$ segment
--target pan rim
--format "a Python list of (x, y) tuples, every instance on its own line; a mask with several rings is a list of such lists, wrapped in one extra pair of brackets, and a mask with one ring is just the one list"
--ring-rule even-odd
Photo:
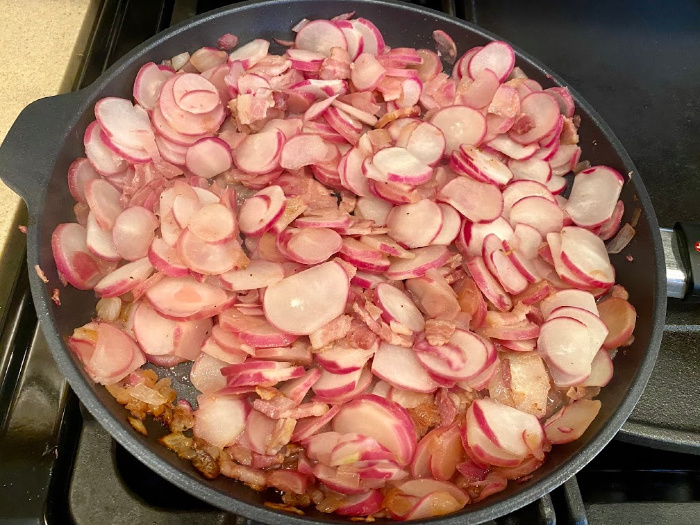
[[(651, 231), (651, 239), (656, 265), (655, 302), (652, 306), (652, 330), (645, 356), (629, 389), (617, 408), (600, 430), (575, 456), (569, 458), (554, 472), (504, 500), (496, 500), (480, 509), (472, 510), (468, 507), (456, 514), (429, 519), (424, 522), (451, 525), (478, 523), (502, 516), (526, 505), (557, 488), (578, 472), (615, 436), (629, 416), (640, 397), (651, 374), (660, 347), (666, 310), (665, 274), (659, 270), (665, 265), (657, 219), (644, 184), (638, 176), (631, 181), (643, 209)], [(128, 427), (127, 422), (118, 420), (97, 397), (81, 372), (69, 356), (64, 342), (58, 333), (49, 303), (49, 297), (42, 283), (32, 277), (31, 286), (41, 327), (53, 356), (70, 385), (88, 410), (113, 437), (133, 455), (150, 468), (185, 491), (224, 510), (239, 514), (272, 524), (289, 524), (306, 525), (319, 520), (309, 517), (298, 517), (262, 506), (240, 500), (228, 493), (207, 484), (204, 478), (177, 468), (144, 447)], [(260, 4), (298, 4), (300, 0), (249, 1), (221, 8), (184, 21), (156, 35), (128, 53), (107, 70), (90, 86), (81, 90), (85, 96), (73, 119), (65, 125), (72, 128), (87, 108), (93, 93), (98, 92), (129, 65), (137, 61), (144, 54), (164, 41), (173, 39), (181, 33), (194, 27), (205, 25), (216, 19), (256, 8)], [(616, 136), (593, 108), (560, 77), (517, 46), (512, 46), (518, 58), (524, 60), (557, 83), (568, 87), (577, 105), (590, 116), (595, 125), (607, 138), (627, 168), (637, 173), (636, 167)], [(464, 30), (491, 40), (503, 40), (498, 36), (463, 20), (429, 9), (387, 0), (354, 0), (363, 4), (409, 11), (460, 26)], [(39, 232), (35, 227), (31, 241), (34, 248), (29, 250), (30, 268), (39, 263)], [(326, 3), (338, 4), (341, 13), (347, 3), (342, 0), (326, 0)], [(332, 515), (323, 521), (330, 523), (349, 523)]]

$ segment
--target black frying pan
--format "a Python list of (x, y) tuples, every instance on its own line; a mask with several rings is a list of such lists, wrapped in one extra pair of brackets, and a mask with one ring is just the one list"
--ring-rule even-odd
[[(59, 281), (50, 246), (51, 233), (58, 223), (73, 221), (72, 201), (65, 178), (70, 161), (83, 154), (83, 132), (93, 117), (94, 102), (105, 96), (130, 97), (135, 74), (144, 62), (160, 60), (207, 45), (215, 45), (217, 37), (225, 33), (237, 34), (243, 43), (257, 37), (290, 38), (290, 28), (302, 18), (328, 18), (354, 9), (358, 16), (369, 18), (380, 28), (390, 46), (432, 47), (432, 31), (442, 29), (453, 37), (460, 51), (499, 38), (474, 26), (433, 11), (382, 0), (347, 1), (343, 0), (279, 0), (249, 2), (200, 16), (172, 28), (143, 43), (105, 72), (92, 86), (77, 92), (43, 99), (28, 106), (17, 119), (0, 149), (0, 177), (28, 203), (29, 217), (27, 250), (32, 293), (40, 322), (57, 364), (85, 406), (124, 448), (162, 476), (192, 494), (222, 509), (270, 524), (349, 523), (344, 519), (311, 511), (304, 517), (277, 512), (263, 506), (264, 496), (224, 476), (208, 482), (187, 461), (181, 460), (156, 441), (164, 433), (158, 424), (150, 424), (148, 438), (134, 431), (126, 420), (126, 412), (103, 387), (93, 383), (63, 341), (75, 327), (90, 321), (96, 302), (94, 294), (67, 287), (61, 289), (62, 307), (55, 306), (49, 297)], [(532, 479), (522, 484), (511, 483), (505, 491), (453, 515), (427, 521), (444, 524), (478, 523), (510, 513), (556, 488), (588, 463), (614, 436), (634, 408), (651, 373), (659, 349), (665, 317), (666, 295), (664, 258), (657, 221), (650, 200), (632, 162), (612, 132), (589, 105), (572, 90), (582, 122), (580, 132), (585, 158), (596, 164), (607, 164), (622, 173), (635, 174), (622, 190), (627, 222), (636, 208), (642, 209), (635, 239), (621, 254), (611, 257), (618, 270), (618, 281), (627, 288), (639, 315), (634, 344), (616, 356), (614, 378), (598, 397), (603, 402), (600, 414), (581, 439), (555, 448)], [(564, 85), (558, 77), (516, 48), (517, 64), (530, 76), (544, 85)], [(51, 281), (46, 286), (31, 269), (38, 263)], [(191, 398), (192, 388), (176, 382), (180, 394)], [(176, 376), (186, 375), (186, 370), (178, 370)], [(631, 254), (634, 264), (624, 259)]]

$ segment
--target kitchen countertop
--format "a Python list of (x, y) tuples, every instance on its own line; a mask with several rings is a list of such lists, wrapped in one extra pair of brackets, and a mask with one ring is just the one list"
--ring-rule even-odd
[[(0, 143), (23, 108), (35, 100), (70, 90), (93, 26), (100, 2), (96, 0), (26, 0), (19, 2), (12, 0), (0, 0), (0, 62), (3, 66), (3, 77), (0, 85)], [(22, 261), (18, 255), (24, 251), (25, 240), (16, 227), (26, 222), (26, 209), (20, 198), (0, 181), (0, 310), (5, 306), (10, 290), (4, 289), (13, 283)]]

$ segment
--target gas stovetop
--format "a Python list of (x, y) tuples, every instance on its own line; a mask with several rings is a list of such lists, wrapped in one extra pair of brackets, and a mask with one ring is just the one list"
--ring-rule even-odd
[[(651, 196), (661, 226), (670, 227), (677, 220), (700, 223), (700, 134), (696, 129), (700, 116), (700, 6), (695, 0), (618, 2), (600, 0), (542, 1), (537, 4), (499, 0), (425, 0), (412, 2), (466, 19), (509, 40), (557, 72), (597, 110), (616, 133), (635, 162)], [(12, 303), (0, 311), (4, 327), (0, 340), (0, 524), (184, 523), (245, 525), (247, 520), (221, 512), (179, 490), (137, 461), (115, 442), (82, 407), (55, 366), (37, 324), (24, 270), (17, 283)], [(538, 501), (492, 524), (572, 523), (598, 525), (699, 523), (700, 509), (700, 445), (700, 343), (700, 309), (670, 299), (666, 329), (657, 366), (643, 398), (618, 437), (572, 480)], [(89, 85), (112, 63), (141, 42), (170, 25), (229, 3), (221, 0), (167, 0), (144, 2), (105, 0), (75, 88)]]

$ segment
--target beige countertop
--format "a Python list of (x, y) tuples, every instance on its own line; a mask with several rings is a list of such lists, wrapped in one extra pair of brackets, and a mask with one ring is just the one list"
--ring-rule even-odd
[[(100, 1), (96, 0), (0, 0), (0, 63), (4, 66), (0, 87), (0, 142), (3, 138), (22, 109), (34, 100), (66, 91), (70, 89), (81, 62), (82, 55), (91, 32)], [(20, 264), (25, 241), (16, 227), (25, 221), (26, 211), (21, 199), (0, 181), (0, 310), (5, 304), (8, 291), (4, 289), (9, 281), (13, 282)]]

